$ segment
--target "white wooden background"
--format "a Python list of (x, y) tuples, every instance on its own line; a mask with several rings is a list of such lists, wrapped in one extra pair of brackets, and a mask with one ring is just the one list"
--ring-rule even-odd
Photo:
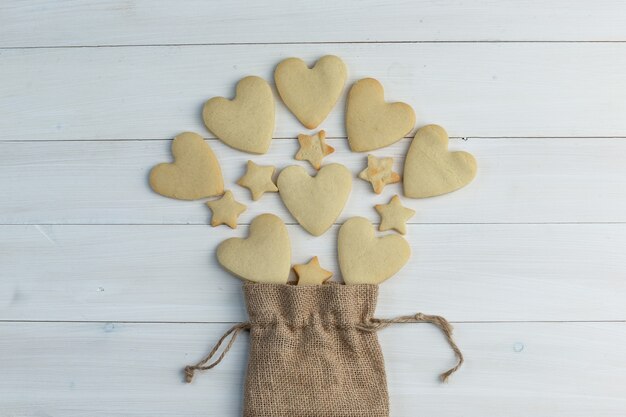
[[(295, 264), (316, 255), (334, 272), (336, 228), (315, 239), (294, 224), (275, 194), (253, 204), (244, 190), (234, 184), (249, 157), (210, 139), (234, 196), (250, 206), (236, 231), (208, 226), (209, 212), (202, 202), (179, 202), (152, 194), (146, 179), (151, 165), (169, 159), (170, 138), (183, 130), (194, 130), (210, 138), (199, 117), (203, 101), (214, 95), (231, 96), (237, 79), (252, 73), (270, 79), (274, 66), (284, 57), (299, 56), (311, 63), (324, 54), (338, 54), (348, 64), (351, 81), (369, 75), (382, 81), (388, 98), (410, 102), (418, 113), (418, 124), (440, 123), (452, 134), (451, 148), (472, 151), (479, 163), (479, 175), (471, 186), (447, 196), (403, 203), (418, 210), (407, 232), (414, 254), (406, 268), (381, 287), (378, 315), (384, 317), (418, 311), (444, 315), (455, 323), (456, 336), (468, 362), (445, 386), (436, 377), (454, 361), (439, 331), (427, 325), (398, 325), (379, 334), (386, 361), (393, 416), (623, 417), (626, 413), (626, 4), (621, 0), (492, 0), (219, 1), (1, 1), (0, 8), (0, 417), (239, 416), (248, 338), (243, 336), (221, 366), (184, 385), (180, 368), (199, 359), (230, 324), (245, 319), (239, 282), (216, 266), (213, 250), (225, 237), (245, 235), (249, 220), (264, 211), (276, 212), (289, 224)], [(295, 163), (296, 135), (305, 131), (279, 102), (276, 135), (269, 154), (252, 159), (284, 166)], [(342, 101), (323, 125), (337, 151), (326, 160), (346, 164), (355, 174), (363, 167), (365, 155), (349, 153), (345, 141)], [(339, 222), (357, 214), (378, 221), (372, 205), (387, 201), (400, 187), (388, 186), (382, 196), (374, 196), (364, 182), (356, 179), (351, 199)], [(408, 139), (374, 154), (394, 157), (400, 170)]]

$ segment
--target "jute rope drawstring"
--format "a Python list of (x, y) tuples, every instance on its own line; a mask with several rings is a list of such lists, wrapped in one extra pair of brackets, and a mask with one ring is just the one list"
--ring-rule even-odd
[[(243, 322), (237, 324), (228, 330), (219, 340), (209, 354), (195, 365), (186, 366), (184, 369), (185, 375), (185, 381), (188, 383), (192, 382), (196, 370), (207, 370), (212, 368), (219, 364), (233, 345), (239, 333), (242, 331), (250, 328), (250, 322)], [(205, 364), (211, 360), (227, 337), (232, 334), (232, 335), (228, 343), (220, 355), (217, 360), (207, 365)]]
[[(457, 364), (453, 367), (440, 375), (443, 382), (447, 382), (448, 378), (461, 367), (464, 361), (463, 355), (454, 341), (452, 336), (453, 328), (451, 324), (444, 318), (440, 316), (418, 313), (411, 316), (402, 316), (391, 319), (371, 319), (365, 324), (356, 326), (359, 330), (369, 332), (374, 332), (397, 323), (431, 323), (438, 327), (444, 334), (457, 359)], [(186, 366), (184, 369), (186, 382), (190, 383), (193, 379), (196, 370), (208, 370), (214, 367), (220, 363), (231, 348), (240, 332), (251, 328), (250, 322), (243, 322), (237, 324), (228, 330), (219, 340), (209, 354), (195, 365)], [(232, 334), (228, 343), (218, 358), (218, 359), (207, 365), (220, 348), (222, 343)]]
[(440, 377), (443, 382), (447, 382), (448, 378), (461, 367), (464, 361), (463, 355), (452, 337), (453, 327), (446, 319), (440, 316), (432, 315), (427, 315), (420, 313), (410, 316), (402, 316), (391, 319), (372, 319), (364, 325), (356, 326), (363, 331), (377, 331), (392, 324), (401, 323), (418, 323), (422, 322), (426, 323), (430, 323), (438, 327), (444, 334), (451, 348), (454, 352), (457, 359), (457, 364), (453, 367), (440, 375)]

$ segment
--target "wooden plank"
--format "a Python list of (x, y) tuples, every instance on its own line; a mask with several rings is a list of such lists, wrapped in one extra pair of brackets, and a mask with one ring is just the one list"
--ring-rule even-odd
[[(223, 362), (217, 367), (198, 376), (190, 386), (182, 382), (181, 367), (198, 360), (230, 325), (224, 324), (25, 323), (0, 323), (0, 366), (4, 375), (0, 380), (1, 412), (5, 415), (46, 415), (110, 417), (120, 416), (240, 416), (248, 348), (247, 333), (237, 341)], [(434, 415), (444, 417), (458, 416), (461, 409), (466, 417), (502, 416), (523, 417), (530, 415), (550, 417), (622, 417), (626, 411), (623, 388), (626, 383), (626, 359), (621, 350), (615, 348), (626, 343), (625, 323), (522, 323), (476, 324), (463, 323), (455, 326), (455, 335), (467, 359), (466, 365), (445, 386), (438, 382), (437, 374), (453, 364), (453, 357), (439, 332), (428, 324), (400, 325), (381, 331), (379, 338), (385, 359), (393, 416)]]
[[(626, 73), (615, 69), (626, 67), (626, 43), (442, 43), (438, 44), (340, 44), (181, 46), (173, 47), (23, 49), (1, 50), (0, 81), (0, 140), (135, 139), (169, 139), (182, 130), (205, 131), (200, 116), (201, 105), (212, 96), (232, 96), (237, 79), (254, 73), (270, 80), (276, 63), (288, 56), (300, 56), (310, 62), (325, 54), (334, 53), (344, 58), (349, 68), (351, 81), (368, 76), (379, 78), (385, 87), (387, 99), (406, 101), (415, 107), (419, 125), (435, 122), (446, 127), (451, 136), (525, 137), (530, 136), (626, 136), (626, 100)], [(276, 137), (293, 137), (304, 130), (293, 117), (278, 103)], [(344, 137), (343, 115), (344, 103), (342, 98), (323, 126), (331, 137)]]
[[(626, 155), (626, 140), (622, 139), (489, 139), (451, 140), (451, 148), (469, 150), (479, 160), (479, 175), (473, 183), (460, 191), (441, 197), (419, 200), (403, 199), (403, 203), (419, 212), (410, 222), (421, 223), (626, 222), (626, 196), (621, 191), (626, 180), (626, 165), (615, 155)], [(187, 202), (164, 198), (152, 192), (147, 183), (148, 171), (158, 162), (170, 160), (170, 141), (108, 141), (100, 142), (65, 141), (61, 142), (0, 142), (0, 195), (11, 196), (0, 200), (0, 224), (208, 224), (210, 213), (203, 201)], [(329, 143), (338, 150), (325, 159), (326, 163), (337, 162), (344, 164), (355, 174), (351, 198), (338, 222), (355, 215), (365, 216), (375, 223), (380, 220), (372, 205), (387, 202), (394, 193), (401, 193), (400, 184), (388, 186), (382, 195), (374, 195), (368, 183), (355, 177), (365, 166), (366, 155), (349, 152), (345, 139), (330, 139)], [(244, 225), (263, 212), (277, 213), (289, 223), (294, 223), (277, 194), (267, 194), (258, 202), (251, 201), (248, 191), (234, 183), (245, 171), (245, 164), (250, 155), (236, 151), (212, 139), (210, 143), (220, 160), (225, 175), (227, 188), (232, 189), (237, 199), (248, 206), (248, 211), (239, 218)], [(268, 155), (251, 157), (258, 163), (276, 165), (280, 168), (299, 162), (293, 159), (298, 147), (296, 140), (275, 140)], [(410, 141), (405, 140), (393, 146), (376, 152), (376, 156), (394, 156), (397, 171), (402, 172), (403, 158)]]
[[(247, 235), (247, 226), (241, 226), (234, 231), (206, 226), (1, 226), (0, 231), (0, 295), (0, 320), (104, 320), (185, 322), (240, 321), (245, 319), (239, 280), (224, 271), (215, 261), (215, 248), (223, 239)], [(496, 225), (409, 225), (407, 234), (412, 250), (412, 258), (396, 276), (382, 284), (378, 312), (381, 317), (422, 312), (444, 315), (455, 321), (608, 320), (626, 320), (624, 302), (626, 291), (623, 280), (626, 263), (622, 248), (626, 247), (626, 224)], [(304, 263), (317, 254), (323, 266), (339, 275), (336, 259), (336, 227), (316, 239), (297, 226), (289, 226), (293, 263)]]
[(495, 2), (487, 0), (457, 1), (412, 1), (348, 0), (340, 3), (326, 2), (312, 3), (300, 0), (283, 0), (247, 2), (243, 0), (225, 2), (196, 0), (188, 1), (113, 0), (104, 3), (69, 0), (50, 2), (42, 0), (25, 2), (6, 0), (0, 5), (0, 47), (166, 44), (329, 42), (415, 41), (503, 41), (626, 40), (626, 9), (620, 0), (596, 0), (592, 6), (584, 0), (555, 0), (548, 2), (537, 0), (506, 0)]

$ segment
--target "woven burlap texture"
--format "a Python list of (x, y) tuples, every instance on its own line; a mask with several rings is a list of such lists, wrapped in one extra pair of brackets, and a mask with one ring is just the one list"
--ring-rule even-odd
[[(298, 286), (279, 284), (244, 284), (244, 294), (250, 321), (236, 324), (221, 337), (210, 353), (196, 364), (185, 366), (185, 381), (191, 383), (196, 371), (211, 369), (219, 364), (233, 345), (239, 332), (250, 330), (250, 351), (244, 393), (244, 417), (353, 417), (385, 417), (389, 415), (389, 404), (384, 363), (376, 332), (394, 323), (431, 323), (442, 331), (457, 359), (456, 365), (439, 375), (443, 383), (462, 366), (464, 359), (452, 336), (453, 328), (445, 318), (421, 313), (389, 319), (373, 318), (378, 292), (378, 286), (365, 284), (348, 286), (335, 284), (311, 286)], [(228, 341), (217, 358), (213, 360), (227, 339)]]
[(375, 311), (378, 289), (376, 285), (326, 285), (299, 287), (290, 285), (246, 284), (244, 290), (250, 325), (250, 353), (244, 392), (244, 417), (352, 417), (385, 417), (390, 414), (384, 362), (376, 333), (359, 330), (357, 326), (369, 322)]

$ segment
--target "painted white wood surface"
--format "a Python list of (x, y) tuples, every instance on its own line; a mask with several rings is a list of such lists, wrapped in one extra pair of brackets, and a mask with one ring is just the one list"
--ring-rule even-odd
[[(626, 181), (626, 164), (618, 155), (626, 156), (626, 139), (565, 139), (499, 138), (489, 139), (451, 140), (451, 149), (470, 151), (480, 162), (478, 176), (470, 186), (457, 192), (436, 198), (416, 200), (403, 198), (403, 203), (419, 212), (409, 221), (413, 223), (522, 223), (571, 222), (626, 222), (626, 199), (623, 194)], [(0, 224), (208, 224), (210, 213), (203, 200), (188, 202), (160, 197), (149, 188), (147, 181), (149, 170), (157, 163), (171, 160), (169, 141), (118, 141), (0, 142), (0, 195), (11, 196), (0, 200)], [(246, 154), (232, 149), (216, 140), (209, 141), (223, 168), (225, 184), (248, 209), (240, 218), (240, 224), (247, 224), (259, 214), (269, 211), (281, 215), (289, 224), (294, 222), (276, 193), (269, 193), (257, 202), (252, 202), (248, 190), (235, 184), (244, 173), (247, 159), (281, 168), (294, 164), (301, 164), (314, 173), (309, 165), (293, 159), (299, 147), (296, 139), (274, 140), (269, 153), (261, 156)], [(366, 165), (366, 155), (349, 152), (345, 139), (331, 139), (327, 141), (337, 151), (325, 159), (325, 163), (338, 162), (347, 166), (355, 175), (351, 197), (338, 223), (357, 214), (376, 222), (380, 221), (373, 204), (387, 203), (391, 196), (402, 191), (400, 184), (387, 186), (380, 196), (373, 194), (370, 184), (355, 177)], [(408, 139), (372, 154), (395, 157), (395, 171), (402, 172), (404, 156), (410, 143)]]
[[(239, 282), (215, 263), (213, 249), (224, 237), (243, 236), (247, 229), (210, 228), (205, 203), (173, 201), (150, 192), (146, 179), (149, 167), (168, 158), (169, 139), (183, 130), (194, 130), (210, 138), (199, 117), (201, 104), (212, 95), (232, 95), (237, 79), (253, 73), (270, 80), (275, 64), (286, 56), (299, 56), (309, 61), (333, 52), (347, 61), (351, 81), (369, 75), (381, 79), (388, 99), (407, 101), (416, 108), (419, 124), (442, 123), (453, 137), (450, 146), (476, 154), (480, 172), (472, 186), (445, 197), (404, 202), (418, 211), (407, 234), (414, 254), (405, 269), (382, 286), (377, 315), (384, 317), (421, 311), (444, 315), (456, 322), (456, 335), (468, 362), (447, 386), (439, 384), (435, 376), (452, 363), (452, 355), (437, 330), (427, 325), (401, 325), (379, 334), (387, 366), (393, 416), (491, 416), (602, 417), (626, 415), (626, 364), (621, 347), (625, 344), (626, 210), (626, 72), (626, 4), (621, 1), (464, 0), (305, 2), (300, 1), (248, 2), (115, 0), (106, 1), (0, 1), (0, 374), (0, 416), (238, 416), (248, 339), (239, 340), (223, 364), (190, 386), (183, 384), (179, 368), (201, 357), (232, 322), (245, 319)], [(249, 157), (210, 139), (236, 197), (250, 206), (241, 223), (266, 210), (294, 223), (275, 194), (252, 204), (245, 190), (233, 185)], [(284, 167), (295, 162), (296, 135), (305, 131), (278, 101), (276, 139), (269, 154), (251, 159)], [(293, 224), (289, 226), (296, 263), (319, 254), (323, 265), (336, 272), (335, 245), (336, 228), (315, 239)], [(355, 174), (364, 166), (365, 154), (350, 154), (345, 145), (343, 99), (323, 126), (338, 151), (326, 161), (345, 163)], [(362, 180), (355, 180), (351, 201), (339, 221), (356, 214), (378, 221), (371, 205), (385, 201), (400, 189), (394, 185), (376, 197)], [(409, 140), (374, 153), (394, 157), (399, 170)]]
[[(416, 109), (418, 125), (437, 123), (446, 127), (451, 136), (525, 137), (530, 136), (626, 136), (624, 118), (626, 108), (626, 43), (481, 43), (381, 44), (233, 45), (111, 48), (10, 49), (1, 51), (0, 79), (5, 80), (0, 89), (0, 140), (151, 139), (169, 139), (182, 130), (206, 131), (200, 117), (201, 105), (212, 96), (233, 96), (235, 83), (244, 76), (254, 74), (271, 80), (275, 65), (282, 59), (294, 55), (311, 62), (328, 53), (339, 54), (349, 67), (350, 82), (368, 76), (378, 78), (384, 86), (387, 99), (406, 101)], [(304, 130), (279, 102), (275, 137), (293, 137)], [(343, 137), (343, 96), (334, 111), (322, 125), (330, 137)]]
[[(182, 367), (201, 358), (231, 324), (23, 323), (2, 323), (0, 327), (0, 355), (2, 410), (6, 416), (125, 417), (133, 416), (232, 417), (241, 416), (242, 390), (246, 363), (248, 336), (242, 336), (217, 368), (197, 375), (192, 385), (182, 383)], [(455, 325), (458, 342), (467, 356), (465, 368), (444, 385), (437, 380), (437, 375), (453, 364), (453, 356), (438, 330), (428, 325), (400, 325), (380, 331), (379, 338), (385, 358), (391, 402), (392, 416), (511, 416), (623, 417), (625, 408), (626, 360), (622, 350), (615, 347), (626, 344), (626, 325), (622, 323), (464, 323)], [(38, 393), (29, 402), (24, 401), (25, 393)]]
[(71, 0), (35, 1), (4, 0), (0, 5), (3, 23), (0, 27), (0, 47), (25, 47), (160, 44), (327, 42), (400, 41), (590, 41), (626, 40), (626, 6), (622, 0), (594, 0), (592, 4), (583, 0), (419, 0), (382, 1), (378, 0), (321, 1), (297, 0), (232, 0), (228, 1), (210, 0), (110, 0), (103, 3)]
[[(0, 303), (0, 320), (92, 320), (202, 322), (243, 321), (245, 316), (241, 295), (241, 282), (223, 270), (214, 259), (215, 248), (224, 238), (247, 235), (247, 226), (241, 226), (233, 232), (225, 228), (175, 225), (167, 226), (0, 226), (0, 259), (4, 298)], [(454, 321), (624, 320), (626, 258), (623, 253), (626, 243), (626, 224), (564, 224), (496, 225), (410, 225), (407, 232), (413, 254), (407, 265), (395, 276), (382, 285), (378, 311), (384, 316), (424, 312), (443, 315)], [(316, 254), (325, 268), (339, 274), (336, 262), (336, 226), (319, 238), (310, 237), (299, 225), (288, 226), (293, 252), (292, 263), (303, 263)]]

